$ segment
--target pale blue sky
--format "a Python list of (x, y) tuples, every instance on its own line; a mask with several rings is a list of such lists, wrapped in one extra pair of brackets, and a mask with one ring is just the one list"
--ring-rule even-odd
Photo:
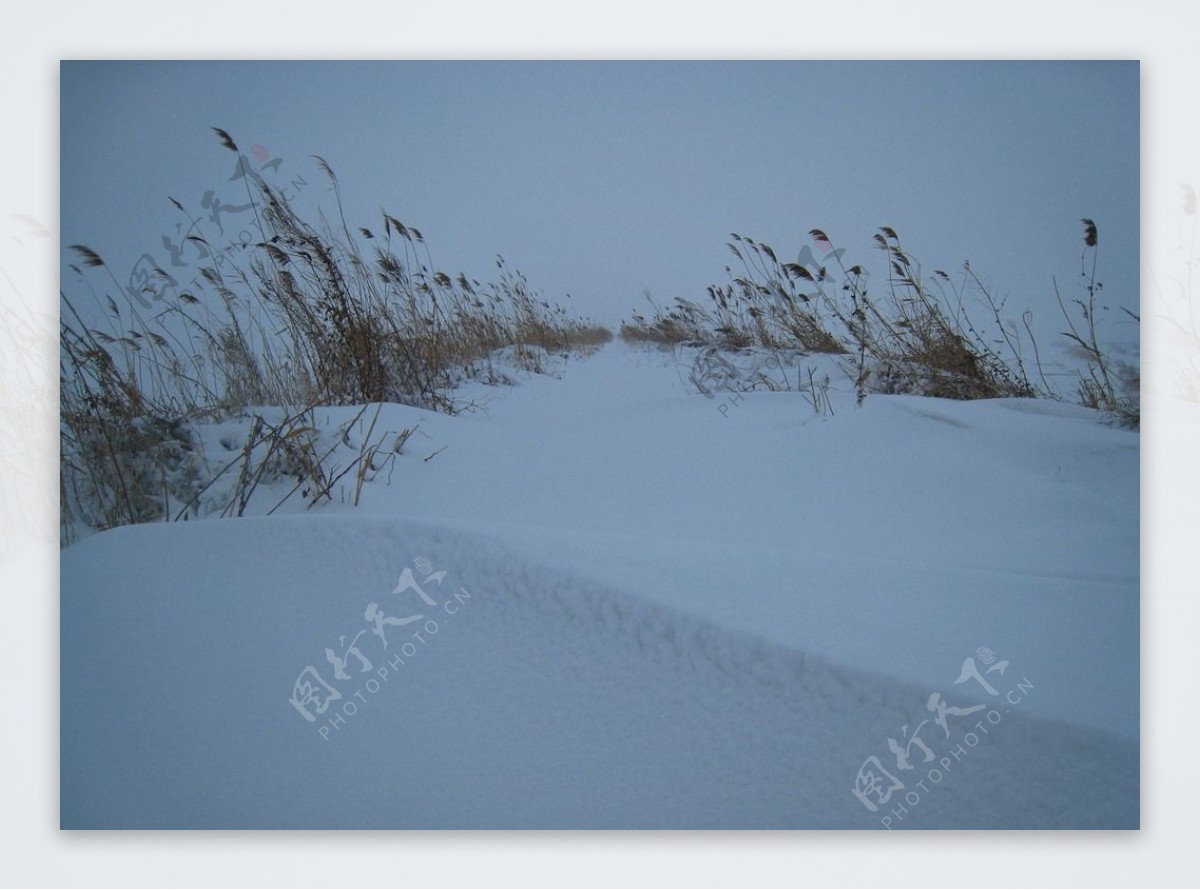
[(676, 296), (702, 297), (705, 285), (724, 281), (728, 234), (735, 231), (771, 244), (782, 257), (794, 258), (814, 226), (824, 228), (855, 260), (872, 259), (871, 236), (879, 225), (892, 225), (924, 268), (955, 270), (967, 258), (1019, 307), (1032, 307), (1056, 330), (1051, 275), (1075, 285), (1082, 245), (1080, 217), (1093, 217), (1101, 230), (1100, 270), (1109, 300), (1136, 310), (1138, 304), (1139, 174), (1139, 67), (1137, 62), (747, 63), (566, 63), (78, 62), (62, 66), (61, 147), (62, 244), (82, 242), (103, 253), (122, 280), (146, 251), (168, 264), (162, 240), (179, 221), (168, 194), (198, 213), (205, 191), (237, 204), (239, 183), (228, 181), (233, 159), (211, 135), (211, 125), (227, 129), (246, 152), (255, 143), (283, 162), (277, 172), (309, 181), (305, 200), (324, 198), (310, 154), (323, 155), (339, 175), (350, 225), (378, 228), (380, 206), (424, 232), (438, 268), (486, 278), (498, 252), (552, 298), (571, 293), (574, 307), (611, 324), (643, 305), (643, 288), (665, 303)]

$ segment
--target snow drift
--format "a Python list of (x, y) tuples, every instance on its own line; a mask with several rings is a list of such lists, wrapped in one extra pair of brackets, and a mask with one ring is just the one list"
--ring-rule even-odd
[(380, 422), (398, 431), (421, 421), (420, 448), (399, 459), (390, 482), (367, 485), (360, 510), (334, 505), (304, 514), (126, 527), (90, 537), (62, 553), (61, 825), (72, 828), (1137, 828), (1139, 816), (1137, 435), (1105, 426), (1095, 413), (1047, 401), (951, 403), (929, 398), (872, 396), (860, 411), (843, 395), (834, 417), (817, 415), (791, 392), (750, 392), (726, 406), (697, 394), (669, 356), (613, 345), (555, 378), (534, 377), (511, 389), (476, 392), (486, 409), (453, 417), (386, 405)]

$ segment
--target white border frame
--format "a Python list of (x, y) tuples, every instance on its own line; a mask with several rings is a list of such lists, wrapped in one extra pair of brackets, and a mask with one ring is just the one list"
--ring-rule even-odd
[[(1155, 320), (1153, 281), (1175, 274), (1165, 244), (1179, 222), (1179, 184), (1200, 185), (1200, 104), (1197, 100), (1200, 5), (1179, 3), (1055, 2), (848, 2), (838, 3), (618, 0), (570, 6), (561, 0), (296, 3), (211, 2), (199, 5), (48, 2), (8, 5), (0, 41), (5, 136), (0, 141), (0, 170), (6, 171), (0, 219), (25, 213), (54, 233), (45, 243), (0, 247), (0, 266), (27, 303), (57, 318), (58, 60), (68, 58), (1117, 58), (1142, 59), (1144, 400), (1143, 455), (1143, 828), (1140, 832), (976, 833), (542, 833), (74, 833), (57, 831), (58, 555), (52, 521), (58, 506), (53, 405), (46, 405), (44, 430), (30, 431), (27, 464), (35, 475), (36, 504), (0, 505), (0, 526), (21, 546), (21, 557), (0, 565), (7, 689), (0, 755), (5, 773), (0, 858), (2, 879), (26, 885), (404, 885), (585, 886), (626, 884), (742, 886), (1197, 885), (1200, 870), (1190, 853), (1200, 770), (1189, 743), (1197, 737), (1192, 655), (1198, 612), (1193, 555), (1200, 538), (1200, 405), (1174, 396), (1169, 368), (1182, 349)], [(50, 342), (43, 357), (51, 370), (56, 359)]]

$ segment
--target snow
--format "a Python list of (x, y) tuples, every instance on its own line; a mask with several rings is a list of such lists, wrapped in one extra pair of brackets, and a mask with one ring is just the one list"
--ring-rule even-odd
[[(800, 359), (830, 379), (833, 414), (819, 413), (796, 392), (699, 393), (688, 373), (695, 353), (611, 344), (590, 357), (545, 363), (550, 375), (505, 368), (515, 386), (463, 386), (458, 400), (474, 407), (453, 417), (398, 405), (382, 406), (373, 437), (418, 427), (390, 468), (365, 485), (355, 509), (351, 473), (334, 502), (308, 511), (294, 499), (265, 517), (291, 485), (285, 478), (256, 492), (246, 517), (120, 528), (89, 537), (62, 552), (61, 820), (64, 827), (355, 828), (1127, 828), (1139, 825), (1139, 438), (1074, 405), (1028, 400), (956, 402), (913, 396), (870, 396), (861, 407), (832, 359)], [(310, 723), (288, 699), (308, 665), (343, 696)], [(870, 757), (906, 784), (874, 812), (851, 792)], [(422, 622), (384, 626), (387, 649), (363, 616), (369, 602), (396, 617), (422, 610)], [(420, 582), (435, 607), (395, 588), (406, 568), (425, 578), (422, 559), (445, 577)], [(357, 643), (371, 670), (350, 658), (339, 682), (323, 651)], [(952, 708), (987, 707), (936, 726), (928, 701), (935, 691)], [(908, 747), (914, 770), (900, 770), (887, 739), (906, 745), (905, 726), (929, 745)], [(351, 427), (337, 461), (354, 458), (375, 409)], [(359, 408), (319, 412), (328, 440)], [(227, 424), (200, 431), (211, 454), (234, 433)], [(997, 694), (973, 680), (956, 683), (968, 658)]]

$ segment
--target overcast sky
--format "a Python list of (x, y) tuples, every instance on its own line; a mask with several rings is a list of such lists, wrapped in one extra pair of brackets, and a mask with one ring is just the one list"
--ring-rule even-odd
[[(244, 204), (242, 183), (229, 180), (235, 163), (208, 128), (224, 127), (247, 154), (257, 145), (276, 179), (304, 179), (305, 201), (329, 198), (310, 156), (323, 155), (339, 175), (350, 225), (378, 228), (380, 207), (424, 232), (438, 269), (486, 279), (499, 253), (547, 294), (609, 324), (644, 306), (644, 289), (664, 303), (677, 296), (702, 297), (705, 285), (725, 281), (728, 235), (735, 231), (769, 243), (784, 259), (793, 259), (819, 226), (855, 261), (872, 259), (871, 236), (879, 225), (892, 225), (925, 269), (957, 270), (967, 258), (1018, 308), (1032, 307), (1055, 330), (1052, 276), (1077, 286), (1084, 216), (1096, 219), (1100, 233), (1100, 270), (1108, 302), (1138, 309), (1139, 69), (1138, 62), (772, 63), (565, 63), (65, 62), (61, 71), (61, 244), (85, 243), (104, 255), (123, 283), (146, 252), (169, 268), (163, 235), (174, 236), (181, 218), (166, 199), (172, 195), (199, 216), (206, 191), (226, 205)], [(63, 272), (68, 295), (76, 288), (71, 273)], [(226, 212), (222, 223), (233, 230), (237, 215)]]

